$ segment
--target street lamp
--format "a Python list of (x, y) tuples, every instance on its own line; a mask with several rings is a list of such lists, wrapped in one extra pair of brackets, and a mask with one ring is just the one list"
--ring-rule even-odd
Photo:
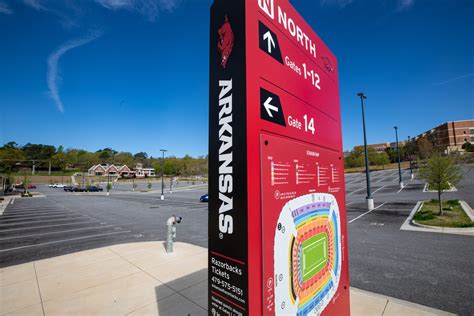
[(399, 148), (398, 133), (398, 127), (396, 126), (394, 126), (396, 136), (396, 140), (397, 158), (398, 162), (399, 180), (399, 186), (401, 190), (404, 187), (402, 179), (401, 171), (400, 160), (400, 152)]
[(160, 150), (162, 153), (162, 185), (161, 196), (161, 200), (164, 200), (164, 162), (165, 156), (164, 158), (165, 152), (167, 152), (168, 151), (164, 149), (160, 149)]
[(410, 136), (408, 136), (408, 143), (409, 149), (408, 156), (409, 159), (410, 175), (412, 181), (414, 179), (412, 163), (413, 161), (412, 147), (411, 140)]
[(364, 105), (364, 101), (367, 97), (365, 96), (363, 92), (360, 92), (356, 95), (359, 96), (361, 100), (362, 115), (363, 129), (364, 140), (365, 160), (366, 173), (367, 193), (367, 198), (366, 196), (367, 206), (368, 210), (371, 211), (374, 209), (374, 202), (373, 198), (371, 194), (370, 179), (369, 163), (368, 156), (368, 152), (366, 135), (365, 116)]

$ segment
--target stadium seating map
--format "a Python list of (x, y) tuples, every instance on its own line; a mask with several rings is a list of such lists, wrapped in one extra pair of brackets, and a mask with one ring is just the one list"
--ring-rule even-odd
[(321, 315), (338, 295), (345, 249), (341, 232), (341, 213), (338, 205), (344, 203), (338, 170), (343, 166), (333, 165), (335, 153), (330, 150), (281, 137), (270, 135), (262, 135), (262, 188), (262, 198), (263, 208), (262, 217), (264, 240), (263, 254), (264, 262), (265, 302), (267, 315)]

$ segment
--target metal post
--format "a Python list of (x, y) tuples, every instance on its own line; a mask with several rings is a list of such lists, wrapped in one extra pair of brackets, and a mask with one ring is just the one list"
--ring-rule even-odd
[[(414, 178), (413, 169), (412, 165), (413, 155), (411, 153), (411, 149), (410, 150), (409, 160), (410, 174), (411, 180), (415, 179)], [(408, 145), (410, 146), (409, 148), (411, 148), (411, 143), (411, 139), (409, 135), (408, 137)]]
[(162, 152), (162, 185), (161, 196), (161, 200), (164, 200), (164, 170), (165, 160), (164, 162), (165, 156), (164, 158), (165, 152), (168, 150), (162, 149), (159, 150)]
[(398, 127), (396, 126), (394, 126), (395, 131), (396, 135), (396, 140), (397, 158), (398, 162), (399, 180), (399, 186), (401, 190), (404, 186), (403, 184), (401, 172), (400, 159), (399, 143), (398, 140)]
[(48, 175), (51, 176), (51, 160), (49, 160), (49, 166)]
[(359, 96), (361, 100), (362, 116), (363, 127), (364, 143), (365, 159), (366, 175), (367, 195), (366, 199), (367, 203), (367, 207), (370, 212), (374, 209), (374, 200), (371, 194), (370, 177), (369, 162), (368, 155), (368, 151), (366, 135), (365, 116), (364, 101), (367, 97), (361, 92), (360, 92), (356, 95)]
[(32, 175), (35, 175), (35, 162), (36, 161), (32, 160), (33, 164), (32, 169)]
[(64, 184), (64, 179), (63, 181), (64, 175), (64, 161), (65, 160), (61, 159), (61, 167), (60, 165), (61, 169), (61, 184)]

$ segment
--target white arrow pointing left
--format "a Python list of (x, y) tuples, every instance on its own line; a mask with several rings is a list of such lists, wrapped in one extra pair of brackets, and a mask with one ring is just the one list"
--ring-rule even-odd
[(263, 39), (266, 40), (267, 40), (268, 50), (269, 53), (273, 52), (272, 51), (272, 46), (273, 48), (275, 47), (275, 43), (273, 38), (269, 30), (263, 35)]
[(263, 104), (266, 110), (268, 115), (272, 118), (273, 118), (273, 116), (272, 111), (277, 112), (278, 112), (278, 107), (275, 106), (271, 104), (272, 98), (273, 97), (268, 97), (264, 104)]

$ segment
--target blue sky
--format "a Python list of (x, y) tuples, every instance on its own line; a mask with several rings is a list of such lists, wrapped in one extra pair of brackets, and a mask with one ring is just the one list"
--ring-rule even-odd
[[(208, 29), (210, 0), (0, 0), (0, 125), (0, 144), (13, 140), (23, 145), (28, 142), (87, 149), (93, 151), (106, 147), (133, 152), (145, 151), (154, 156), (159, 155), (159, 148), (167, 148), (170, 155), (207, 155), (208, 111)], [(363, 90), (367, 95), (366, 112), (369, 143), (394, 141), (393, 125), (399, 126), (400, 137), (414, 136), (445, 121), (474, 118), (474, 1), (448, 0), (293, 0), (293, 4), (338, 57), (339, 67), (344, 149), (349, 149), (362, 142), (360, 104), (355, 93)]]

